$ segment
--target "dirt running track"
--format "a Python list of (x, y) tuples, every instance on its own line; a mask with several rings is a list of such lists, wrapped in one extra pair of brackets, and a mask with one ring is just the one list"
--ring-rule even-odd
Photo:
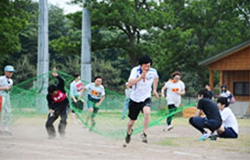
[[(192, 159), (221, 160), (250, 160), (250, 152), (239, 152), (227, 150), (221, 148), (211, 147), (210, 144), (214, 145), (216, 142), (209, 141), (201, 142), (194, 141), (201, 135), (197, 131), (191, 128), (188, 124), (184, 126), (175, 126), (174, 130), (167, 132), (162, 132), (162, 126), (153, 127), (149, 129), (148, 138), (149, 144), (144, 144), (139, 141), (138, 135), (132, 137), (131, 143), (127, 148), (122, 148), (123, 140), (116, 140), (104, 137), (88, 131), (79, 124), (78, 125), (73, 123), (69, 120), (67, 128), (67, 133), (66, 137), (62, 138), (58, 136), (53, 140), (48, 140), (47, 137), (44, 126), (45, 119), (41, 118), (35, 118), (31, 120), (18, 120), (12, 129), (13, 134), (12, 137), (0, 135), (0, 160), (79, 160), (96, 160), (117, 160), (115, 159), (124, 160), (150, 159), (155, 160), (164, 160), (168, 159), (175, 160), (194, 160)], [(185, 145), (160, 145), (158, 142), (169, 139), (182, 139), (179, 137), (183, 137)], [(243, 128), (243, 132), (250, 132), (250, 128)], [(229, 141), (229, 145), (233, 141)]]

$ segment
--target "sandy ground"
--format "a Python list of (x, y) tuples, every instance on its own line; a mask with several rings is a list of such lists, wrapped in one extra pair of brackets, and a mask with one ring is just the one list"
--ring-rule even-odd
[[(47, 139), (47, 134), (44, 127), (45, 118), (34, 118), (32, 119), (28, 119), (18, 120), (12, 129), (13, 136), (0, 136), (0, 160), (64, 160), (91, 159), (111, 160), (116, 159), (123, 160), (145, 159), (164, 160), (168, 159), (175, 160), (183, 159), (188, 160), (198, 159), (215, 160), (236, 160), (234, 159), (246, 160), (250, 160), (250, 144), (245, 146), (232, 146), (238, 140), (223, 140), (199, 142), (195, 140), (201, 135), (197, 131), (192, 128), (188, 124), (184, 125), (178, 125), (170, 132), (162, 132), (162, 126), (153, 127), (149, 129), (148, 138), (149, 143), (147, 145), (139, 141), (139, 135), (133, 136), (130, 144), (126, 148), (122, 147), (123, 144), (123, 140), (117, 140), (100, 136), (85, 129), (79, 124), (74, 124), (69, 120), (67, 128), (67, 133), (66, 137), (62, 138), (59, 136), (52, 140)], [(250, 134), (250, 127), (245, 126), (239, 128), (243, 137)], [(162, 145), (163, 140), (168, 145)]]

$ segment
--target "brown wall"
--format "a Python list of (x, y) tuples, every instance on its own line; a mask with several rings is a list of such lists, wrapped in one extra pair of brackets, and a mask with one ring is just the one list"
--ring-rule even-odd
[[(229, 90), (233, 93), (234, 89), (233, 91), (233, 86), (234, 82), (249, 82), (250, 80), (250, 71), (223, 71), (223, 78), (222, 82), (227, 85)], [(250, 96), (235, 96), (235, 99), (238, 101), (250, 101)]]
[(246, 48), (232, 54), (226, 57), (216, 61), (216, 62), (210, 64), (209, 67), (210, 70), (250, 70), (250, 46), (246, 47)]

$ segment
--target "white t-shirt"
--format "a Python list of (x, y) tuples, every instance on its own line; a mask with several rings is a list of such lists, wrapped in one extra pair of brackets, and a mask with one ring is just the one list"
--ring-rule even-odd
[[(9, 79), (5, 76), (1, 76), (0, 79), (0, 87), (7, 87), (11, 85), (13, 85), (13, 80), (11, 79)], [(9, 93), (9, 91), (5, 90), (0, 90), (0, 96), (7, 96)]]
[(231, 95), (231, 93), (228, 89), (226, 92), (222, 92), (220, 95), (220, 97), (224, 97), (228, 98), (228, 102), (230, 102), (230, 98), (229, 98)]
[(83, 89), (83, 84), (80, 80), (77, 82), (75, 82), (75, 79), (72, 83), (71, 81), (70, 88), (70, 95), (71, 97), (78, 96), (81, 94), (81, 90)]
[(95, 86), (95, 83), (90, 83), (85, 87), (88, 91), (88, 96), (89, 94), (92, 98), (97, 99), (101, 99), (102, 96), (105, 95), (105, 91), (103, 85), (97, 86)]
[[(150, 68), (150, 69), (146, 74), (145, 83), (143, 79), (142, 79), (133, 86), (132, 87), (132, 91), (130, 96), (130, 100), (131, 99), (136, 102), (144, 102), (146, 99), (151, 97), (152, 85), (155, 78), (158, 78), (158, 74), (156, 70), (154, 68)], [(132, 68), (130, 75), (129, 80), (139, 78), (141, 75), (142, 71), (140, 66), (139, 66)]]
[(166, 97), (168, 105), (173, 104), (177, 107), (179, 107), (179, 106), (181, 102), (181, 95), (180, 95), (175, 92), (180, 91), (184, 91), (185, 89), (185, 84), (180, 80), (177, 82), (172, 81), (174, 80), (169, 80), (169, 81), (165, 83), (165, 87), (167, 88), (167, 97)]
[(225, 108), (221, 111), (220, 111), (223, 122), (224, 127), (229, 127), (233, 128), (233, 129), (238, 135), (238, 124), (235, 116), (231, 110), (231, 109), (227, 107)]

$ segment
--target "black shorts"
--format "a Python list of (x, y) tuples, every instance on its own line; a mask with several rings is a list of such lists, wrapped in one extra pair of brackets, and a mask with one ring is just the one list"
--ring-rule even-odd
[[(84, 103), (81, 101), (77, 101), (76, 104), (73, 100), (72, 104), (75, 110), (76, 109), (78, 111), (82, 111), (83, 109)], [(72, 110), (73, 113), (76, 113), (74, 112), (76, 111)]]
[(141, 110), (141, 112), (143, 112), (143, 108), (146, 106), (150, 107), (150, 109), (152, 104), (151, 102), (151, 98), (147, 98), (144, 102), (138, 102), (140, 103), (135, 102), (132, 100), (130, 100), (129, 105), (129, 112), (128, 117), (132, 120), (136, 120)]

